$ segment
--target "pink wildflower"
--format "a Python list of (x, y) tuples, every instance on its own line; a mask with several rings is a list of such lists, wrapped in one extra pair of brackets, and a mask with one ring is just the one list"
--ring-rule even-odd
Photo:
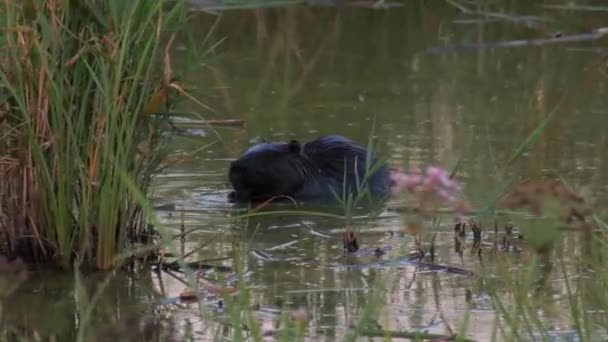
[(409, 174), (401, 172), (393, 172), (391, 175), (391, 180), (393, 184), (393, 194), (399, 194), (404, 191), (413, 192), (435, 193), (442, 201), (452, 202), (460, 188), (459, 184), (454, 180), (450, 179), (448, 172), (441, 168), (432, 166), (427, 168), (426, 173), (424, 174), (415, 171)]
[(448, 203), (454, 206), (454, 218), (456, 222), (462, 221), (467, 210), (466, 203), (458, 201), (457, 196), (461, 188), (459, 183), (455, 180), (450, 178), (449, 172), (440, 167), (433, 166), (429, 166), (423, 174), (419, 169), (413, 168), (409, 173), (405, 173), (399, 170), (391, 172), (392, 192), (395, 195), (400, 195), (406, 192), (417, 195), (418, 203), (421, 209), (425, 210), (437, 205), (444, 203)]
[(410, 175), (400, 172), (395, 172), (391, 174), (391, 179), (393, 186), (393, 192), (396, 196), (405, 190), (412, 192), (415, 191), (417, 187), (421, 185), (424, 179), (421, 175), (415, 175), (417, 174)]

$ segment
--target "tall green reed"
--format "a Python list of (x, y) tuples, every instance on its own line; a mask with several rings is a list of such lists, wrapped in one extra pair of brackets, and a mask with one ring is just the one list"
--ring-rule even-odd
[(0, 149), (3, 159), (13, 161), (12, 167), (1, 175), (0, 199), (5, 215), (0, 217), (0, 230), (7, 253), (31, 261), (52, 261), (68, 268), (75, 262), (100, 269), (112, 268), (114, 257), (127, 246), (141, 239), (145, 230), (140, 208), (120, 176), (124, 170), (143, 191), (147, 190), (152, 175), (159, 166), (162, 157), (161, 118), (149, 114), (169, 108), (168, 94), (179, 87), (171, 83), (172, 73), (169, 55), (165, 48), (171, 41), (169, 34), (176, 31), (185, 20), (184, 2), (106, 0), (70, 1), (50, 0), (8, 1), (2, 3), (0, 18), (4, 33), (0, 58), (0, 92), (6, 100), (5, 118), (0, 128), (4, 141)]

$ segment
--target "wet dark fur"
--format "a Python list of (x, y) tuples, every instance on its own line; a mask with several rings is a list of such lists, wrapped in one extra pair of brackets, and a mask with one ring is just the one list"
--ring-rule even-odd
[[(378, 160), (372, 156), (370, 168), (374, 171), (368, 178), (365, 186), (363, 182), (366, 172), (366, 148), (341, 136), (325, 136), (301, 145), (298, 141), (262, 143), (252, 147), (239, 159), (230, 164), (229, 179), (235, 190), (228, 197), (236, 202), (265, 200), (275, 196), (285, 195), (300, 200), (323, 199), (335, 199), (334, 191), (340, 198), (344, 193), (357, 193), (359, 188), (368, 189), (375, 198), (388, 196), (390, 185), (389, 169), (385, 165), (377, 166)], [(357, 183), (363, 186), (358, 187)]]

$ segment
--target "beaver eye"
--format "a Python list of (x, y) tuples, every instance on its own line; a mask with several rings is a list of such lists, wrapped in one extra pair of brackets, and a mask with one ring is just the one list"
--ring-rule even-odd
[(300, 153), (301, 148), (300, 143), (296, 140), (291, 140), (288, 144), (288, 150), (289, 152), (297, 154)]

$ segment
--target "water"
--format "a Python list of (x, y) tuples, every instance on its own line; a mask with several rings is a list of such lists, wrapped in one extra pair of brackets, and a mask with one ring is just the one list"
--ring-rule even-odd
[[(192, 136), (175, 137), (172, 156), (181, 158), (156, 178), (154, 204), (175, 207), (157, 212), (164, 227), (177, 234), (181, 228), (194, 231), (176, 248), (186, 253), (194, 251), (190, 259), (233, 267), (242, 259), (253, 304), (260, 304), (264, 331), (273, 331), (278, 318), (272, 310), (283, 306), (289, 309), (306, 308), (311, 318), (306, 331), (315, 340), (340, 340), (368, 303), (371, 288), (388, 273), (381, 268), (344, 268), (403, 256), (415, 248), (414, 238), (403, 232), (403, 221), (397, 213), (387, 209), (377, 219), (356, 222), (361, 229), (360, 244), (366, 249), (391, 246), (386, 256), (343, 257), (341, 237), (345, 224), (337, 220), (282, 215), (235, 221), (235, 208), (225, 200), (229, 189), (226, 175), (228, 163), (258, 140), (312, 139), (323, 134), (340, 134), (365, 144), (374, 124), (379, 153), (396, 166), (436, 164), (451, 167), (461, 158), (458, 176), (473, 207), (483, 207), (506, 176), (515, 174), (519, 180), (538, 179), (558, 172), (601, 209), (607, 201), (608, 175), (605, 117), (608, 111), (606, 60), (593, 50), (607, 41), (505, 49), (483, 49), (440, 54), (427, 52), (429, 48), (450, 44), (549, 37), (553, 32), (572, 34), (589, 32), (605, 23), (605, 12), (574, 12), (544, 9), (532, 2), (514, 1), (512, 10), (521, 15), (533, 15), (552, 20), (537, 27), (501, 20), (472, 20), (447, 4), (412, 1), (383, 11), (364, 8), (305, 7), (224, 12), (209, 41), (225, 39), (209, 57), (199, 59), (204, 65), (185, 75), (183, 83), (196, 85), (195, 94), (215, 111), (206, 111), (192, 102), (182, 104), (178, 112), (197, 112), (206, 119), (245, 119), (245, 126), (196, 131)], [(384, 311), (376, 322), (393, 330), (423, 330), (443, 334), (458, 330), (471, 298), (473, 325), (466, 336), (479, 341), (490, 340), (496, 315), (483, 285), (473, 277), (421, 270), (408, 264), (395, 272), (386, 292), (382, 293)], [(60, 277), (52, 273), (33, 277), (4, 310), (21, 326), (70, 338), (78, 321), (71, 277)], [(168, 274), (116, 278), (101, 299), (114, 319), (133, 313), (152, 312), (153, 303), (178, 295), (186, 286)], [(479, 272), (480, 258), (466, 251), (462, 258), (454, 251), (453, 228), (449, 217), (444, 215), (438, 225), (425, 223), (423, 241), (427, 245), (435, 232), (436, 263)], [(215, 335), (217, 326), (201, 319), (196, 306), (187, 304), (162, 311), (182, 330), (203, 341)], [(560, 111), (531, 151), (511, 170), (503, 168), (519, 144), (554, 107)], [(491, 265), (505, 256), (525, 263), (526, 253), (491, 252), (495, 237), (489, 220), (484, 224), (484, 263)], [(195, 38), (204, 39), (217, 18), (201, 12), (192, 28)], [(45, 322), (46, 312), (23, 310), (23, 297), (40, 307), (53, 307), (65, 320)], [(558, 332), (568, 333), (570, 328), (560, 314), (545, 316)], [(177, 62), (189, 60), (185, 51), (178, 50)], [(573, 245), (576, 235), (564, 234), (566, 245)], [(559, 291), (564, 285), (556, 276), (554, 288)], [(397, 207), (403, 204), (393, 200), (388, 207)]]

